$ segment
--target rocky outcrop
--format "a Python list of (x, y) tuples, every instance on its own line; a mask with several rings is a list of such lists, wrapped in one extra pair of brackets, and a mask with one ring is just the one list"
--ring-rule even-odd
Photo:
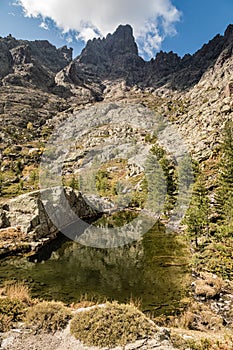
[[(1, 350), (14, 350), (18, 349), (27, 350), (29, 347), (37, 349), (52, 350), (60, 350), (64, 349), (71, 350), (97, 350), (97, 349), (101, 350), (107, 349), (83, 345), (80, 341), (70, 334), (69, 325), (65, 330), (59, 331), (52, 334), (47, 333), (39, 334), (32, 333), (28, 334), (28, 329), (26, 333), (22, 326), (16, 333), (12, 331), (5, 333), (1, 342)], [(109, 350), (177, 350), (172, 344), (170, 339), (169, 330), (164, 328), (160, 327), (154, 337), (150, 339), (145, 339), (139, 340), (133, 343), (127, 344), (124, 346), (108, 347)]]
[(161, 51), (157, 54), (155, 59), (151, 59), (151, 61), (146, 64), (146, 71), (145, 75), (146, 83), (149, 86), (155, 86), (158, 82), (159, 81), (160, 86), (164, 80), (166, 81), (167, 76), (168, 76), (175, 73), (181, 62), (181, 58), (176, 54), (172, 52), (166, 53), (162, 51)]
[[(5, 46), (5, 48), (13, 54), (14, 58), (20, 57), (20, 64), (21, 63), (38, 62), (49, 70), (53, 72), (57, 72), (67, 65), (72, 59), (72, 49), (69, 49), (65, 46), (58, 49), (53, 45), (46, 40), (38, 40), (32, 41), (22, 40), (18, 40), (10, 35), (5, 38), (0, 38), (0, 44)], [(14, 63), (18, 64), (19, 60), (16, 59)]]
[(70, 100), (74, 100), (76, 104), (79, 103), (84, 103), (100, 101), (103, 99), (103, 91), (105, 87), (101, 80), (95, 73), (90, 70), (83, 64), (79, 65), (77, 62), (73, 61), (70, 64), (57, 74), (55, 78), (55, 82), (58, 87), (62, 87), (68, 91), (70, 91), (73, 98), (71, 96)]
[[(11, 200), (6, 204), (2, 206), (1, 213), (1, 228), (12, 227), (16, 227), (28, 237), (28, 241), (36, 242), (44, 239), (48, 240), (56, 238), (59, 231), (58, 229), (49, 216), (51, 209), (47, 213), (45, 201), (40, 197), (47, 198), (51, 198), (56, 191), (56, 195), (61, 196), (61, 192), (55, 190), (47, 190), (31, 192)], [(88, 220), (98, 216), (98, 212), (89, 205), (87, 203), (80, 192), (75, 191), (70, 188), (65, 188), (65, 195), (69, 206), (69, 210), (77, 215), (78, 218), (84, 219)], [(65, 210), (63, 217), (62, 216), (62, 211), (67, 209), (57, 208), (55, 203), (49, 203), (50, 206), (53, 205), (53, 213), (59, 211), (60, 219), (64, 227), (70, 223), (69, 218)], [(60, 200), (57, 201), (60, 205)]]
[[(70, 104), (63, 99), (53, 94), (47, 93), (43, 91), (23, 86), (16, 86), (12, 87), (6, 86), (2, 86), (0, 89), (0, 142), (5, 145), (0, 149), (2, 150), (16, 143), (18, 144), (25, 143), (33, 138), (37, 140), (42, 136), (41, 132), (47, 127), (43, 126), (55, 115), (69, 108)], [(27, 131), (27, 126), (30, 121), (32, 129)], [(1, 160), (5, 158), (3, 154)], [(18, 151), (17, 153), (18, 157), (20, 154)]]
[(11, 72), (12, 72), (13, 60), (13, 59), (9, 50), (7, 46), (4, 42), (0, 40), (0, 79), (1, 79)]
[(11, 50), (11, 54), (13, 59), (13, 63), (16, 65), (31, 63), (32, 60), (31, 55), (31, 50), (29, 45), (22, 45), (16, 47)]

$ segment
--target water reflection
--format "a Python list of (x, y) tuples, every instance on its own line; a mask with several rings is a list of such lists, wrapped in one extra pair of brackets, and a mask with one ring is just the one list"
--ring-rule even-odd
[[(186, 295), (189, 278), (188, 263), (188, 251), (180, 236), (173, 233), (166, 233), (163, 225), (156, 223), (152, 229), (145, 234), (141, 240), (124, 247), (104, 249), (86, 247), (74, 242), (64, 242), (59, 249), (53, 252), (49, 259), (38, 263), (30, 262), (25, 259), (16, 259), (6, 260), (0, 267), (2, 279), (26, 279), (31, 283), (34, 296), (52, 299), (62, 300), (69, 303), (79, 300), (81, 295), (86, 294), (90, 297), (95, 296), (110, 299), (116, 299), (123, 303), (132, 297), (141, 299), (143, 310), (151, 311), (157, 315), (163, 313), (169, 314), (179, 305), (179, 301)], [(120, 222), (119, 217), (114, 220), (110, 217), (109, 224), (113, 225)]]

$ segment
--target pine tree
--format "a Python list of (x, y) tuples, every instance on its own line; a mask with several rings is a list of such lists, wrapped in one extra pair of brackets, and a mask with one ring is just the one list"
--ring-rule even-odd
[(151, 210), (158, 215), (162, 214), (164, 210), (165, 198), (167, 190), (167, 186), (166, 181), (162, 168), (159, 163), (156, 156), (149, 154), (145, 166), (146, 179), (148, 184), (148, 194), (147, 203), (146, 205), (147, 209)]
[(218, 184), (219, 188), (217, 192), (216, 199), (216, 204), (217, 212), (219, 216), (219, 222), (226, 227), (226, 231), (229, 231), (229, 227), (231, 227), (230, 231), (232, 234), (233, 220), (233, 122), (230, 121), (226, 123), (224, 130), (224, 134), (221, 152), (221, 158), (219, 175)]
[(209, 200), (206, 189), (204, 185), (204, 179), (201, 177), (199, 177), (194, 186), (192, 199), (184, 221), (187, 225), (190, 236), (194, 239), (196, 247), (198, 247), (198, 242), (199, 238), (206, 237), (209, 233), (209, 227), (210, 205)]

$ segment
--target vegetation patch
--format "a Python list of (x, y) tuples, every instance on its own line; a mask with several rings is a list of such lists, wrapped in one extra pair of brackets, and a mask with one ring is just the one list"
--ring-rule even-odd
[(31, 326), (37, 331), (54, 332), (58, 330), (62, 329), (66, 326), (68, 322), (71, 317), (71, 311), (60, 302), (51, 301), (51, 302), (44, 301), (35, 305), (28, 309), (26, 316), (26, 323)]
[(0, 292), (0, 332), (4, 332), (7, 331), (14, 326), (15, 323), (24, 319), (28, 306), (33, 304), (30, 294), (29, 287), (23, 282), (7, 281), (1, 289)]
[(135, 342), (136, 340), (145, 338), (152, 337), (157, 328), (151, 320), (150, 320), (134, 306), (129, 304), (119, 304), (116, 302), (108, 303), (103, 307), (95, 307), (86, 311), (79, 312), (71, 321), (71, 333), (85, 344), (91, 346), (97, 346), (104, 347), (110, 346), (125, 345), (126, 343)]
[(15, 299), (11, 299), (8, 297), (4, 298), (0, 298), (0, 332), (5, 332), (9, 330), (13, 326), (15, 322), (22, 321), (25, 314), (25, 304), (23, 303), (19, 300)]
[(213, 312), (208, 304), (201, 303), (197, 302), (193, 302), (180, 316), (176, 318), (171, 321), (169, 326), (199, 331), (220, 331), (223, 327), (223, 321), (222, 317)]
[[(102, 165), (100, 169), (96, 173), (94, 181), (94, 188), (96, 188), (100, 196), (107, 197), (117, 203), (118, 205), (126, 207), (143, 208), (147, 195), (147, 185), (144, 174), (141, 170), (134, 168), (134, 166), (129, 164), (126, 159), (117, 158)], [(88, 180), (89, 186), (92, 181)]]
[[(188, 333), (188, 335), (184, 336), (183, 335), (173, 331), (171, 334), (171, 339), (174, 346), (178, 349), (183, 350), (188, 350), (186, 349), (193, 350), (232, 350), (233, 346), (233, 340), (232, 335), (226, 333), (224, 336), (219, 334), (214, 334), (210, 333), (205, 335), (201, 332), (196, 332)], [(180, 332), (180, 330), (177, 331)]]
[(218, 163), (214, 162), (214, 168), (218, 168), (218, 174), (215, 178), (215, 182), (208, 186), (208, 178), (211, 177), (209, 173), (209, 166), (199, 174), (193, 187), (193, 196), (184, 221), (187, 227), (187, 232), (191, 240), (194, 244), (195, 253), (194, 258), (194, 268), (198, 271), (207, 271), (228, 279), (232, 279), (233, 275), (233, 264), (232, 255), (233, 241), (232, 237), (233, 227), (233, 134), (233, 124), (231, 120), (225, 124), (222, 141), (220, 145)]
[(5, 285), (3, 289), (2, 293), (6, 295), (7, 297), (8, 298), (12, 300), (17, 300), (24, 303), (28, 305), (30, 305), (32, 301), (30, 293), (29, 286), (27, 285), (23, 282), (8, 281)]

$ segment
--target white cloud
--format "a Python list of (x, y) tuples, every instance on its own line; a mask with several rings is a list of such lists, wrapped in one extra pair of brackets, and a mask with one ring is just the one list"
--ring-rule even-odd
[(49, 29), (48, 25), (44, 22), (41, 22), (41, 24), (39, 26), (44, 29), (47, 30)]
[(94, 37), (105, 36), (110, 32), (112, 34), (119, 24), (130, 24), (134, 29), (134, 34), (139, 44), (141, 53), (145, 53), (150, 56), (158, 49), (166, 36), (175, 34), (175, 23), (180, 19), (180, 13), (172, 3), (172, 0), (98, 0), (100, 1), (86, 0), (82, 1), (76, 0), (18, 0), (18, 4), (22, 6), (24, 10), (25, 16), (34, 17), (42, 16), (43, 19), (49, 18), (53, 20), (59, 28), (66, 32), (73, 30), (77, 31), (77, 38), (86, 41)]
[(66, 40), (66, 41), (68, 44), (72, 43), (73, 39), (71, 37), (67, 37)]
[(85, 29), (85, 27), (76, 35), (76, 39), (78, 40), (82, 40), (86, 42), (90, 39), (94, 39), (93, 38), (101, 36), (101, 33), (98, 32), (94, 29), (89, 26), (88, 25)]

